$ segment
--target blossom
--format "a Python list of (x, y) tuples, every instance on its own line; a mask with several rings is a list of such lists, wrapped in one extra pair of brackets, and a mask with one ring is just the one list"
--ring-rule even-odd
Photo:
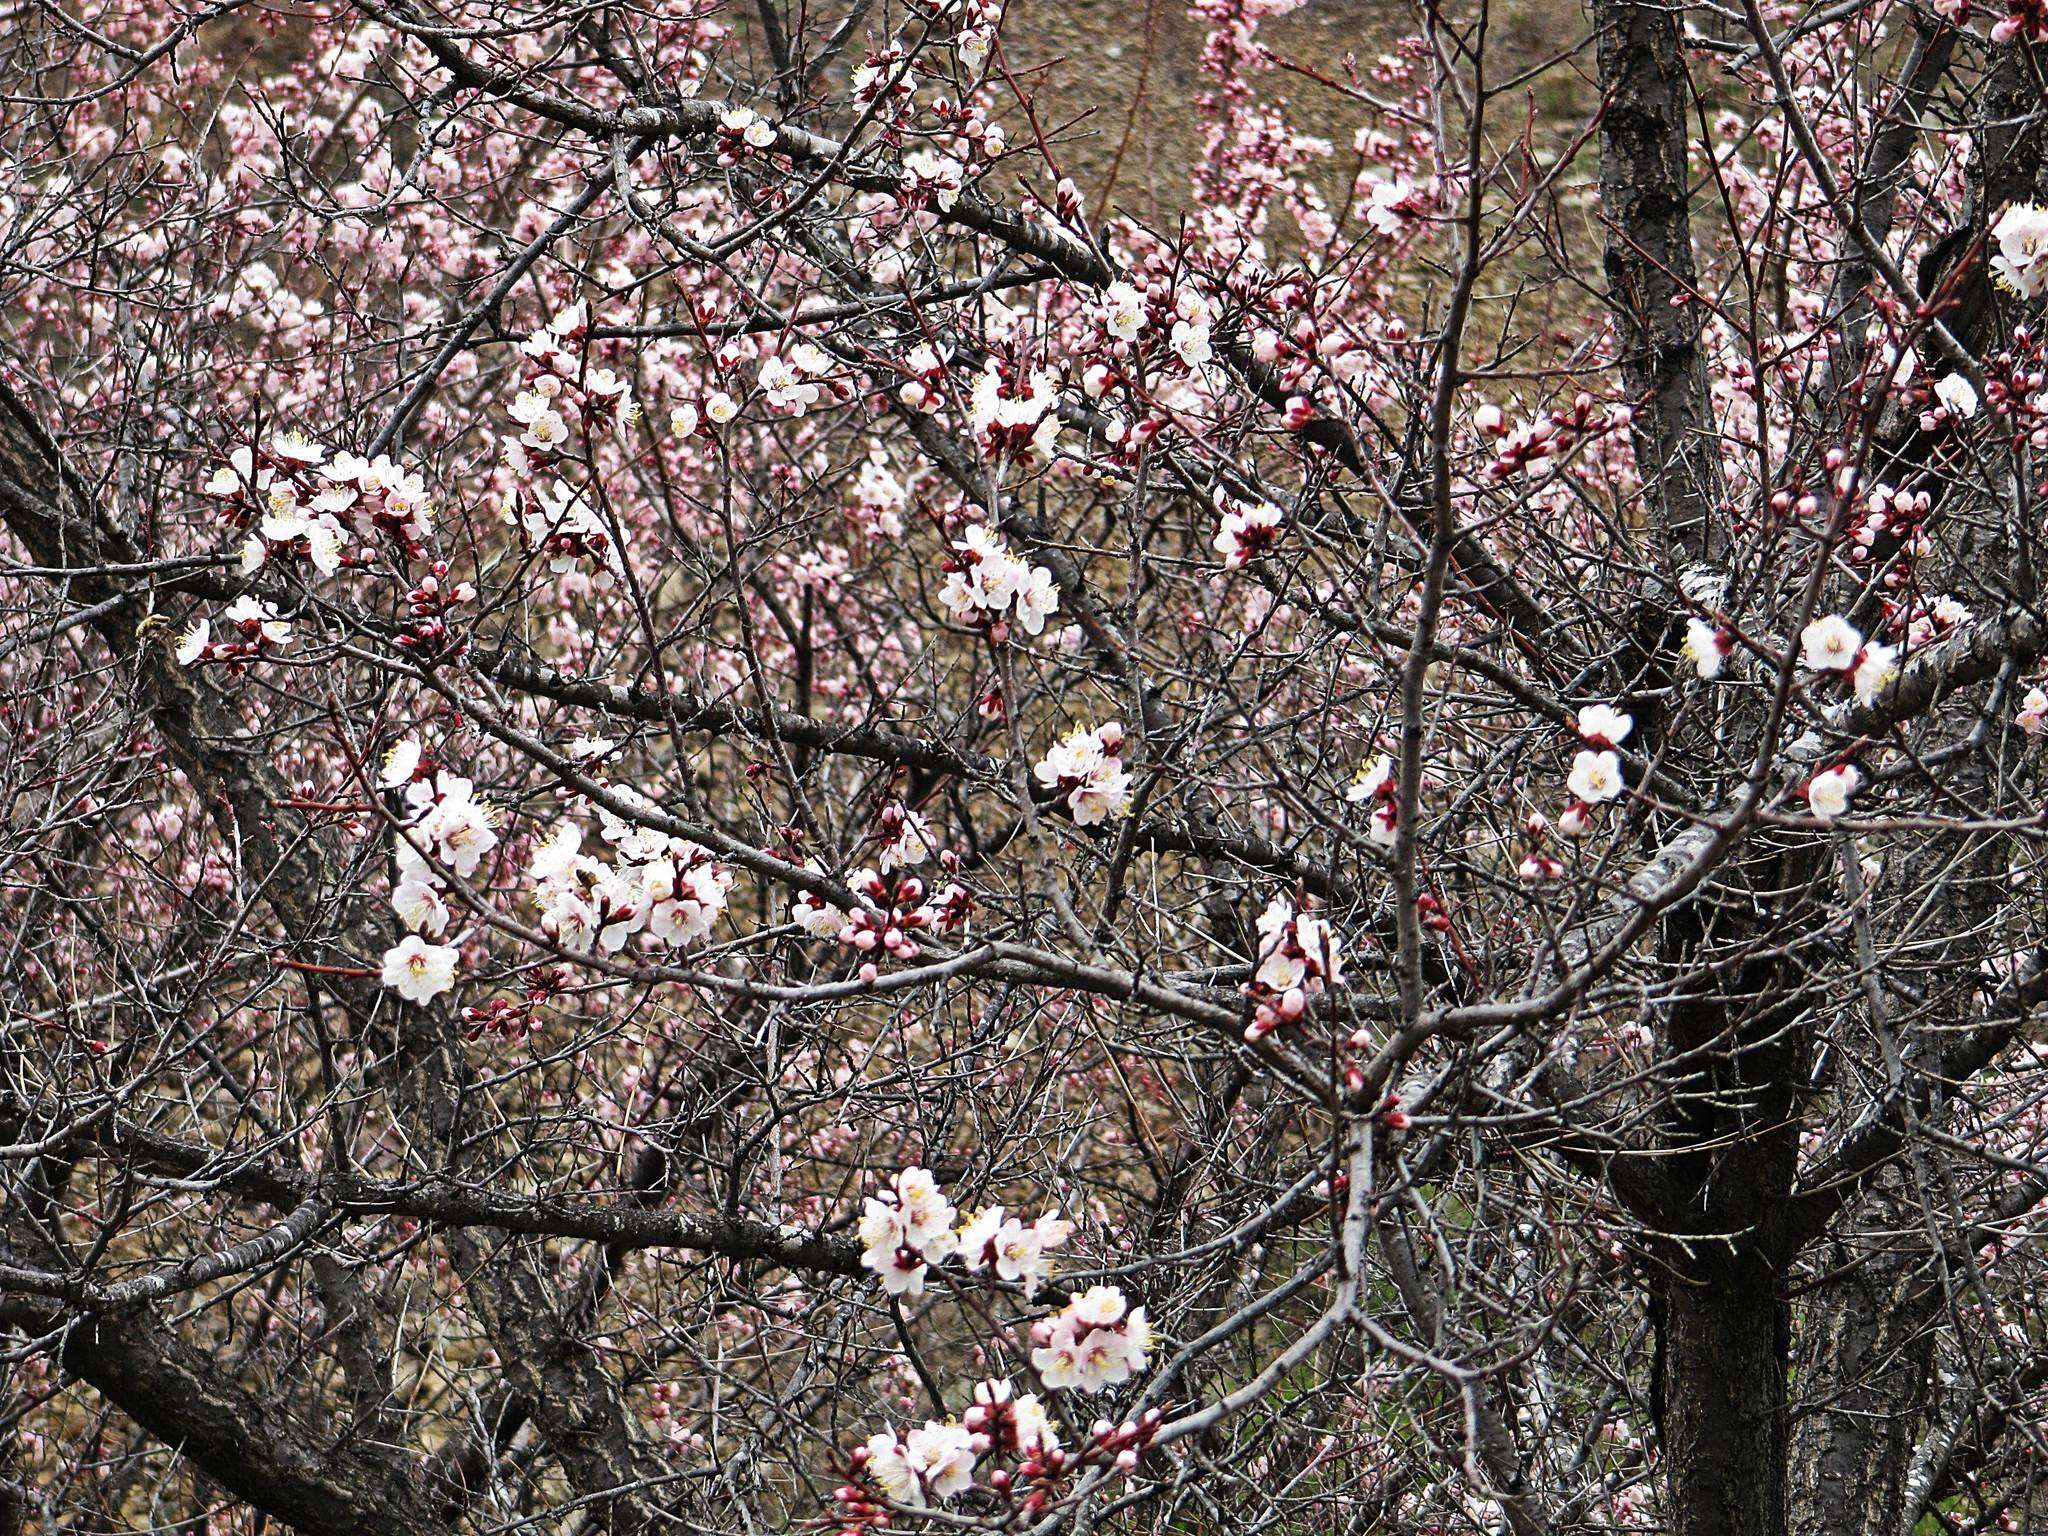
[(1392, 759), (1382, 752), (1361, 768), (1345, 792), (1347, 802), (1355, 804), (1373, 804), (1368, 819), (1368, 836), (1375, 845), (1384, 848), (1392, 848), (1397, 840), (1399, 808)]
[(260, 496), (267, 488), (275, 474), (269, 467), (257, 467), (253, 450), (246, 446), (239, 446), (230, 451), (228, 464), (215, 469), (203, 487), (206, 493), (218, 497), (233, 497), (246, 493)]
[(1131, 791), (1130, 776), (1117, 757), (1123, 741), (1122, 726), (1113, 722), (1101, 727), (1080, 727), (1068, 733), (1033, 769), (1040, 783), (1065, 799), (1076, 825), (1086, 827), (1128, 814)]
[(409, 931), (437, 938), (445, 931), (449, 920), (449, 910), (439, 891), (431, 884), (417, 879), (401, 881), (393, 890), (391, 899), (394, 912)]
[(1225, 569), (1237, 569), (1271, 549), (1278, 541), (1285, 519), (1282, 509), (1268, 502), (1246, 505), (1219, 497), (1225, 512), (1212, 546), (1225, 556)]
[(1129, 1309), (1123, 1292), (1115, 1286), (1097, 1285), (1070, 1301), (1058, 1315), (1034, 1325), (1032, 1363), (1047, 1388), (1094, 1392), (1124, 1382), (1147, 1365), (1153, 1336), (1143, 1308)]
[(1954, 416), (1966, 418), (1975, 416), (1979, 408), (1979, 397), (1975, 388), (1968, 379), (1959, 373), (1952, 372), (1934, 385), (1934, 393), (1939, 403)]
[(278, 435), (272, 439), (272, 451), (279, 459), (302, 465), (317, 465), (325, 458), (326, 452), (324, 446), (311, 439), (300, 430), (295, 429)]
[(1885, 687), (1898, 676), (1897, 647), (1872, 642), (1862, 648), (1851, 672), (1851, 682), (1857, 703), (1867, 708), (1873, 704)]
[(553, 452), (562, 448), (567, 442), (569, 431), (566, 420), (559, 411), (548, 409), (542, 411), (526, 424), (525, 430), (518, 440), (525, 447), (546, 452)]
[(1369, 175), (1361, 179), (1369, 184), (1367, 197), (1359, 215), (1378, 233), (1389, 236), (1399, 233), (1413, 211), (1414, 185), (1406, 177), (1384, 178)]
[(771, 406), (800, 416), (819, 399), (819, 387), (802, 379), (792, 365), (782, 358), (768, 358), (760, 367), (758, 382)]
[(210, 642), (210, 624), (205, 618), (199, 618), (181, 636), (175, 649), (175, 659), (180, 665), (191, 666), (198, 662), (208, 651)]
[(291, 624), (282, 618), (274, 604), (246, 593), (230, 604), (223, 614), (224, 621), (238, 628), (246, 640), (276, 646), (287, 644), (291, 637)]
[(1810, 622), (1801, 633), (1802, 661), (1811, 670), (1844, 672), (1852, 667), (1863, 644), (1861, 632), (1840, 615), (1832, 615)]
[(384, 987), (395, 990), (408, 1001), (423, 1004), (453, 987), (458, 951), (454, 946), (432, 944), (415, 932), (385, 952), (381, 979)]
[(1618, 746), (1627, 739), (1633, 728), (1633, 716), (1605, 705), (1592, 705), (1578, 712), (1576, 723), (1577, 734), (1590, 746), (1603, 749)]
[(1991, 232), (1999, 247), (1991, 262), (1993, 273), (2000, 283), (2028, 300), (2036, 297), (2048, 283), (2048, 266), (2044, 266), (2043, 255), (2048, 252), (2048, 208), (2033, 204), (2013, 204), (2004, 210)]
[(1346, 800), (1352, 803), (1366, 803), (1391, 793), (1394, 781), (1394, 770), (1391, 756), (1381, 752), (1360, 769), (1345, 793)]
[(2029, 735), (2040, 735), (2048, 724), (2048, 689), (2034, 685), (2024, 696), (2017, 717), (2017, 722), (2021, 730)]
[(416, 740), (406, 738), (398, 741), (388, 750), (377, 778), (377, 784), (382, 788), (399, 788), (411, 783), (417, 775), (422, 758), (422, 749)]
[(959, 1253), (964, 1266), (972, 1273), (991, 1266), (1002, 1280), (1023, 1283), (1027, 1297), (1034, 1295), (1051, 1268), (1050, 1251), (1063, 1245), (1071, 1232), (1071, 1223), (1059, 1217), (1057, 1211), (1045, 1213), (1028, 1225), (1014, 1216), (1006, 1216), (1002, 1206), (991, 1206), (971, 1218), (959, 1231)]
[(1620, 756), (1616, 751), (1587, 748), (1577, 753), (1567, 780), (1567, 788), (1576, 799), (1589, 805), (1597, 805), (1617, 798), (1625, 788)]
[(1013, 610), (1019, 624), (1026, 632), (1034, 636), (1042, 634), (1047, 618), (1057, 611), (1059, 603), (1058, 591), (1050, 570), (1042, 566), (1032, 566), (1013, 594)]
[(535, 848), (529, 859), (528, 874), (536, 883), (559, 879), (575, 869), (580, 858), (583, 829), (576, 821), (564, 821)]
[(1700, 679), (1710, 681), (1719, 676), (1732, 646), (1717, 627), (1699, 618), (1690, 618), (1680, 650)]
[(1144, 295), (1128, 282), (1111, 283), (1104, 291), (1102, 298), (1102, 323), (1106, 332), (1115, 339), (1126, 342), (1133, 342), (1146, 325), (1146, 306)]
[(1806, 784), (1806, 797), (1812, 816), (1825, 823), (1832, 822), (1846, 812), (1851, 798), (1860, 786), (1862, 776), (1852, 764), (1842, 764), (1812, 776)]
[(897, 1504), (923, 1508), (930, 1500), (950, 1498), (972, 1486), (972, 1470), (976, 1454), (975, 1437), (959, 1423), (931, 1420), (902, 1438), (886, 1431), (875, 1434), (865, 1444), (867, 1474), (888, 1499)]

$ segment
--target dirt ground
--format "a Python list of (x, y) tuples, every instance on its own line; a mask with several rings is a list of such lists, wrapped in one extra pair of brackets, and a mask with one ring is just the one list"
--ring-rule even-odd
[[(1042, 119), (1046, 126), (1072, 124), (1063, 136), (1062, 164), (1098, 212), (1108, 207), (1154, 222), (1170, 219), (1184, 199), (1189, 168), (1200, 154), (1201, 137), (1195, 102), (1207, 82), (1198, 68), (1207, 26), (1190, 18), (1183, 0), (1011, 0), (1003, 33), (1012, 57), (1028, 67), (1043, 69)], [(1299, 10), (1260, 23), (1259, 38), (1287, 59), (1340, 78), (1347, 51), (1364, 67), (1412, 25), (1413, 9), (1403, 0), (1308, 0)], [(1357, 127), (1359, 109), (1340, 94), (1296, 73), (1274, 71), (1261, 76), (1261, 95), (1287, 98), (1296, 124), (1344, 148)]]
[[(1010, 0), (1003, 34), (1012, 59), (1045, 71), (1039, 93), (1044, 125), (1070, 124), (1063, 153), (1065, 166), (1098, 212), (1107, 207), (1154, 222), (1169, 219), (1184, 200), (1188, 169), (1200, 152), (1200, 128), (1194, 104), (1206, 81), (1198, 68), (1207, 26), (1189, 17), (1184, 0)], [(1401, 37), (1419, 30), (1413, 0), (1308, 0), (1292, 13), (1261, 22), (1258, 36), (1284, 60), (1341, 80), (1348, 53), (1363, 73)], [(1526, 63), (1567, 47), (1585, 33), (1585, 19), (1575, 0), (1493, 0), (1489, 58)], [(1277, 68), (1260, 75), (1261, 96), (1288, 101), (1290, 121), (1308, 132), (1331, 140), (1342, 158), (1363, 115), (1357, 104), (1302, 72)], [(1345, 173), (1337, 171), (1326, 191), (1337, 191)]]

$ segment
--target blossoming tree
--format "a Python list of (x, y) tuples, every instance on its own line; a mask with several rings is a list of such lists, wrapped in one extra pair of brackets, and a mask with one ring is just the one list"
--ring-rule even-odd
[(1893, 1533), (2040, 1528), (2048, 1326), (2038, 1302), (2048, 1168), (2043, 767), (2048, 127), (2039, 0), (1551, 6), (1534, 29), (1481, 0), (1425, 1), (1334, 69), (1286, 56), (1260, 29), (1291, 0), (1200, 0), (1203, 149), (1169, 218), (1146, 220), (1076, 183), (1091, 124), (1058, 121), (997, 0), (674, 3), (23, 1), (1, 46), (0, 971), (0, 1529), (331, 1533), (717, 1530)]

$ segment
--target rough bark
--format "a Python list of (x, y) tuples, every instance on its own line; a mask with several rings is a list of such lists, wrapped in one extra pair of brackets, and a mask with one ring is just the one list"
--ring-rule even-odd
[(1659, 1294), (1661, 1365), (1658, 1398), (1671, 1536), (1784, 1536), (1787, 1509), (1786, 1328), (1778, 1276), (1752, 1254), (1741, 1259), (1705, 1263), (1664, 1283)]
[(1700, 342), (1686, 164), (1686, 136), (1690, 91), (1679, 47), (1678, 8), (1629, 0), (1596, 0), (1597, 58), (1605, 102), (1600, 129), (1600, 193), (1608, 234), (1604, 259), (1609, 304), (1621, 343), (1620, 371), (1625, 392), (1636, 409), (1630, 432), (1663, 557), (1676, 569), (1716, 556), (1726, 542), (1720, 445), (1713, 429)]
[[(224, 1488), (305, 1536), (360, 1536), (366, 1532), (411, 1532), (425, 1536), (454, 1529), (439, 1516), (425, 1487), (400, 1461), (357, 1444), (332, 1445), (238, 1384), (205, 1353), (157, 1326), (137, 1312), (72, 1327), (61, 1348), (61, 1362), (167, 1446), (176, 1447)], [(0, 1299), (0, 1321), (37, 1332), (62, 1325), (62, 1317)]]
[(1799, 1353), (1801, 1393), (1810, 1406), (1793, 1424), (1790, 1442), (1791, 1536), (1833, 1536), (1846, 1531), (1893, 1532), (1901, 1529), (1906, 1475), (1913, 1448), (1913, 1431), (1928, 1391), (1932, 1335), (1928, 1329), (1938, 1296), (1913, 1255), (1890, 1255), (1859, 1263), (1852, 1254), (1833, 1254), (1829, 1267), (1837, 1277), (1805, 1314)]

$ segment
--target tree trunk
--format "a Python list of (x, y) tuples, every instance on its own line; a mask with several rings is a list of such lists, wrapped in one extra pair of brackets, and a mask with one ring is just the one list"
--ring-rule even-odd
[(1807, 1307), (1800, 1348), (1800, 1396), (1812, 1407), (1791, 1430), (1791, 1536), (1836, 1536), (1843, 1532), (1897, 1533), (1903, 1523), (1904, 1487), (1918, 1421), (1925, 1402), (1931, 1358), (1931, 1317), (1941, 1293), (1927, 1282), (1920, 1255), (1890, 1255), (1857, 1266), (1844, 1254), (1840, 1275)]
[(1757, 1259), (1704, 1264), (1696, 1274), (1672, 1277), (1660, 1290), (1660, 1371), (1657, 1386), (1669, 1532), (1674, 1536), (1785, 1536), (1787, 1525), (1787, 1321), (1777, 1275)]

